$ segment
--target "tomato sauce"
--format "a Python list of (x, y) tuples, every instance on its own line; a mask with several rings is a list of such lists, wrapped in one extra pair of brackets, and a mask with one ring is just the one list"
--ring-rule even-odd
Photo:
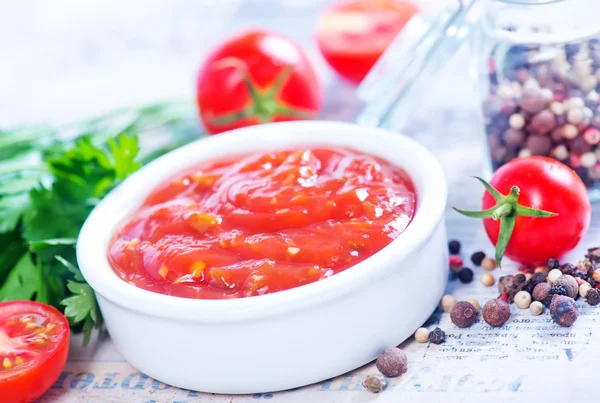
[(187, 298), (220, 299), (256, 296), (289, 289), (330, 277), (370, 257), (400, 235), (410, 222), (415, 212), (417, 200), (415, 186), (406, 172), (384, 160), (348, 149), (326, 148), (303, 148), (291, 150), (250, 154), (200, 163), (177, 174), (154, 189), (141, 206), (118, 230), (109, 245), (108, 258), (114, 270), (121, 279), (143, 289), (159, 293)]

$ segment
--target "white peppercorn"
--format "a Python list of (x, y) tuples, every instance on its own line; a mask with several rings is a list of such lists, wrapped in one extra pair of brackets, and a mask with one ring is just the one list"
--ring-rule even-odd
[(583, 298), (585, 298), (587, 295), (590, 289), (592, 288), (590, 284), (586, 282), (583, 282), (579, 287), (579, 295)]
[(581, 155), (580, 160), (581, 165), (586, 168), (591, 168), (595, 166), (597, 161), (597, 158), (594, 152), (588, 152)]
[(549, 107), (550, 111), (554, 113), (557, 116), (563, 115), (565, 113), (565, 109), (564, 105), (560, 102), (555, 102), (552, 102)]
[(527, 158), (531, 156), (532, 156), (532, 152), (530, 149), (526, 148), (523, 148), (519, 151), (518, 156), (520, 158)]
[(530, 311), (532, 315), (536, 316), (540, 315), (543, 311), (544, 310), (544, 306), (541, 302), (537, 301), (533, 301), (529, 307)]
[(477, 312), (479, 312), (481, 308), (481, 307), (479, 303), (476, 299), (469, 299), (466, 301), (472, 304), (476, 311)]
[(509, 123), (510, 127), (516, 129), (520, 129), (524, 127), (525, 125), (525, 119), (522, 114), (516, 113), (511, 115), (509, 119)]
[(576, 125), (582, 122), (584, 118), (583, 110), (578, 108), (573, 108), (568, 111), (567, 116), (567, 120), (568, 122)]
[(420, 343), (426, 343), (428, 340), (429, 334), (429, 330), (425, 328), (421, 328), (417, 329), (414, 335), (416, 341)]
[(496, 268), (496, 262), (494, 259), (490, 258), (484, 258), (481, 263), (481, 265), (483, 269), (488, 271), (492, 270)]
[(566, 139), (571, 139), (569, 140), (575, 139), (578, 135), (578, 130), (576, 126), (572, 124), (566, 124), (562, 126), (562, 136)]
[(495, 279), (493, 275), (489, 273), (487, 273), (483, 275), (481, 279), (482, 284), (487, 287), (491, 286), (495, 284)]
[(549, 280), (550, 284), (554, 284), (558, 278), (562, 276), (562, 272), (558, 269), (552, 269), (548, 274), (548, 282)]
[(569, 152), (566, 146), (562, 144), (553, 149), (553, 154), (554, 158), (555, 158), (562, 161), (562, 160), (566, 160), (569, 156)]
[(442, 297), (441, 302), (441, 307), (444, 312), (450, 312), (454, 306), (457, 302), (456, 298), (452, 295), (448, 294)]
[(517, 293), (514, 298), (514, 302), (518, 307), (522, 309), (526, 309), (530, 307), (532, 300), (531, 294), (529, 292), (522, 290)]

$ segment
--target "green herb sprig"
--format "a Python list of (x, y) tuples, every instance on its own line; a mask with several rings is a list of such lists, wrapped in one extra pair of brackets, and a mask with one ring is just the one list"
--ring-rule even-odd
[(92, 329), (101, 327), (102, 320), (93, 291), (85, 281), (76, 265), (75, 246), (80, 229), (88, 215), (103, 197), (142, 165), (167, 152), (199, 137), (200, 132), (191, 103), (162, 103), (135, 108), (118, 110), (99, 117), (59, 127), (24, 127), (0, 132), (0, 301), (15, 300), (35, 300), (55, 306), (68, 317), (73, 329), (84, 331), (84, 346), (89, 342)]

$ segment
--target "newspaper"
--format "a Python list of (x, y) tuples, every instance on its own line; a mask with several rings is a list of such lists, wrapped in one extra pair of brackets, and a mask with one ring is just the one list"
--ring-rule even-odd
[[(448, 314), (436, 311), (426, 323), (429, 328), (438, 326), (445, 330), (448, 339), (442, 345), (422, 344), (410, 339), (401, 345), (409, 359), (409, 368), (407, 373), (397, 378), (387, 379), (388, 385), (382, 393), (375, 395), (364, 390), (360, 382), (366, 375), (378, 373), (373, 363), (338, 377), (291, 391), (238, 396), (216, 395), (184, 390), (166, 385), (139, 372), (125, 361), (105, 333), (98, 337), (86, 349), (80, 346), (81, 338), (74, 338), (68, 362), (60, 378), (41, 401), (46, 402), (137, 402), (141, 403), (162, 402), (180, 403), (187, 402), (253, 402), (259, 400), (278, 402), (381, 402), (436, 402), (527, 401), (570, 401), (585, 402), (596, 398), (595, 385), (600, 337), (598, 322), (600, 307), (591, 307), (579, 300), (580, 318), (572, 328), (562, 328), (554, 324), (546, 312), (537, 317), (530, 315), (529, 310), (522, 310), (511, 304), (512, 316), (502, 328), (490, 328), (481, 319), (470, 328), (460, 329), (452, 324)], [(459, 218), (448, 212), (449, 233), (460, 239), (474, 239), (471, 243), (463, 244), (464, 257), (477, 250), (493, 253), (479, 223)], [(497, 296), (497, 287), (484, 287), (479, 280), (484, 270), (478, 269), (473, 283), (466, 285), (452, 280), (447, 289), (459, 299), (476, 298), (482, 306), (486, 301)], [(600, 243), (600, 206), (596, 205), (592, 226), (586, 239), (569, 257), (574, 261), (582, 257), (586, 247)], [(508, 261), (502, 273), (497, 268), (493, 274), (497, 277), (517, 270)], [(293, 376), (293, 368), (289, 368), (290, 376)], [(424, 284), (422, 292), (428, 292)]]

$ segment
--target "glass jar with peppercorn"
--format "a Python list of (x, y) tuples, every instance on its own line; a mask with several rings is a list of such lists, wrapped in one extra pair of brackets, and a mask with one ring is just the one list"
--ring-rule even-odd
[(597, 0), (483, 0), (481, 17), (482, 33), (475, 42), (480, 83), (482, 108), (489, 152), (489, 162), (493, 171), (514, 158), (535, 155), (547, 156), (561, 161), (576, 171), (588, 188), (591, 198), (600, 200), (600, 26), (596, 21), (600, 7)]
[[(449, 8), (436, 15), (416, 14), (384, 54), (359, 88), (359, 95), (366, 103), (358, 118), (358, 123), (413, 133), (410, 121), (417, 111), (421, 95), (431, 86), (432, 79), (448, 64), (450, 57), (466, 46), (471, 62), (468, 69), (469, 80), (476, 85), (477, 105), (473, 105), (481, 114), (486, 141), (485, 164), (489, 174), (514, 158), (541, 155), (561, 161), (577, 172), (586, 185), (592, 201), (600, 201), (600, 23), (600, 0), (457, 0), (458, 7)], [(448, 109), (456, 110), (458, 105), (447, 105)]]

